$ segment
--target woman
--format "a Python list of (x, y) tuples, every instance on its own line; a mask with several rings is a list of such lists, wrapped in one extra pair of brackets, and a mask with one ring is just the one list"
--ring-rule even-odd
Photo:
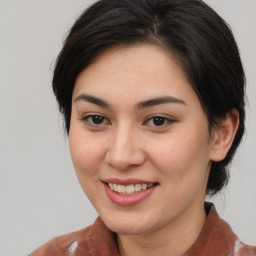
[(247, 246), (239, 240), (228, 224), (219, 218), (213, 205), (204, 202), (206, 194), (213, 195), (219, 192), (228, 182), (228, 171), (227, 166), (231, 161), (244, 133), (244, 90), (245, 78), (237, 46), (230, 30), (223, 20), (209, 7), (199, 0), (102, 0), (95, 3), (80, 16), (70, 31), (56, 64), (53, 80), (53, 87), (61, 112), (64, 117), (73, 163), (82, 188), (99, 214), (99, 217), (93, 225), (82, 230), (56, 238), (34, 251), (31, 255), (178, 255), (256, 255), (256, 247)]

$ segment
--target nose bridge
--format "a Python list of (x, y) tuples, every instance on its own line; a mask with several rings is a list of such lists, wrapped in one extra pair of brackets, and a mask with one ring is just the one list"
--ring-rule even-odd
[(144, 155), (141, 146), (139, 143), (138, 133), (137, 133), (135, 128), (130, 125), (124, 123), (117, 126), (113, 131), (107, 153), (106, 158), (107, 162), (113, 167), (117, 169), (124, 169), (128, 167), (142, 164), (144, 160)]

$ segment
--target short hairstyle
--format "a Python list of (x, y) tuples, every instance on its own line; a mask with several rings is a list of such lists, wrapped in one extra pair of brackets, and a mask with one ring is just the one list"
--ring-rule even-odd
[(99, 0), (82, 13), (70, 30), (63, 47), (57, 59), (54, 71), (52, 84), (59, 106), (59, 110), (63, 114), (66, 132), (69, 133), (71, 113), (71, 102), (74, 85), (78, 76), (101, 52), (114, 45), (154, 44), (171, 52), (178, 59), (190, 83), (198, 97), (205, 112), (208, 120), (210, 130), (233, 109), (237, 109), (239, 113), (239, 126), (232, 145), (224, 160), (212, 163), (206, 191), (208, 195), (213, 195), (220, 191), (228, 182), (229, 178), (228, 165), (231, 161), (244, 133), (245, 111), (245, 77), (237, 45), (230, 29), (226, 22), (212, 9), (201, 0)]

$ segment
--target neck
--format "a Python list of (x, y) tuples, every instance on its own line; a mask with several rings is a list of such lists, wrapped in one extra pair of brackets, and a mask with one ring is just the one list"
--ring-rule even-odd
[(118, 235), (117, 240), (119, 251), (121, 256), (153, 256), (161, 255), (180, 256), (184, 254), (195, 242), (199, 236), (205, 222), (206, 218), (206, 214), (203, 207), (197, 210), (191, 211), (191, 210), (181, 216), (176, 220), (160, 229), (143, 234), (139, 235)]

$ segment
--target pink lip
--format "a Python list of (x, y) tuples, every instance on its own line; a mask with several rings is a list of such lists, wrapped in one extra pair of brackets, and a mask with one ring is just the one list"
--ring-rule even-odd
[[(157, 186), (154, 186), (146, 190), (143, 190), (139, 192), (129, 195), (125, 195), (117, 193), (111, 190), (107, 184), (105, 182), (104, 185), (106, 193), (111, 201), (116, 204), (122, 206), (131, 206), (137, 204), (141, 202), (150, 196)], [(131, 184), (137, 184), (140, 182), (136, 182), (134, 183), (128, 183)], [(114, 183), (117, 184), (122, 184), (120, 183)]]
[(105, 183), (109, 183), (123, 185), (140, 184), (154, 184), (158, 182), (153, 181), (147, 181), (136, 179), (130, 179), (122, 180), (115, 178), (110, 178), (112, 179), (107, 179), (101, 180)]

